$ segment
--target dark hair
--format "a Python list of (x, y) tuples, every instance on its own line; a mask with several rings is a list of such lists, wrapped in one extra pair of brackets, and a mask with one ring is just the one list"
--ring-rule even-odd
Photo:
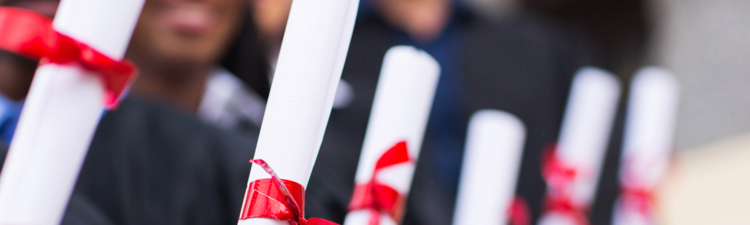
[(248, 86), (265, 99), (267, 99), (270, 91), (269, 70), (269, 65), (264, 46), (260, 39), (251, 14), (249, 9), (247, 14), (246, 12), (237, 37), (229, 47), (221, 62), (221, 66), (231, 72)]

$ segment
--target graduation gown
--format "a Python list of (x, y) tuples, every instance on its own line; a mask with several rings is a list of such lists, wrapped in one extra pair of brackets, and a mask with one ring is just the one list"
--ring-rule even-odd
[(103, 117), (95, 134), (64, 218), (63, 224), (117, 224), (121, 225), (174, 224), (236, 224), (250, 169), (249, 160), (253, 155), (257, 135), (240, 135), (221, 131), (183, 112), (157, 104), (131, 97), (123, 101), (117, 110), (108, 112)]
[[(540, 214), (542, 198), (546, 188), (540, 172), (541, 153), (545, 146), (556, 142), (573, 74), (581, 67), (587, 64), (588, 56), (576, 46), (568, 44), (563, 37), (533, 20), (517, 20), (501, 22), (493, 22), (477, 16), (469, 11), (455, 15), (454, 32), (458, 32), (461, 46), (456, 61), (461, 79), (461, 115), (458, 121), (464, 130), (472, 113), (485, 108), (505, 110), (519, 117), (527, 127), (527, 137), (517, 192), (529, 202), (534, 219)], [(354, 178), (384, 54), (392, 46), (400, 44), (395, 37), (398, 33), (377, 17), (362, 19), (356, 24), (342, 79), (351, 84), (355, 98), (349, 107), (332, 112), (319, 157), (314, 169), (307, 194), (307, 215), (325, 218), (338, 222), (343, 222), (354, 185)], [(434, 225), (451, 224), (456, 195), (457, 181), (446, 185), (441, 181), (442, 174), (436, 172), (437, 161), (434, 149), (438, 143), (430, 128), (441, 124), (430, 122), (417, 167), (408, 203), (404, 224)], [(446, 162), (452, 164), (456, 174), (460, 169), (462, 153)], [(436, 103), (442, 99), (436, 98)]]
[(96, 133), (80, 175), (75, 191), (87, 197), (98, 206), (117, 224), (236, 224), (250, 169), (249, 159), (254, 155), (255, 135), (241, 135), (225, 132), (199, 121), (191, 115), (157, 104), (132, 98), (122, 102), (119, 109), (108, 113), (104, 116)]

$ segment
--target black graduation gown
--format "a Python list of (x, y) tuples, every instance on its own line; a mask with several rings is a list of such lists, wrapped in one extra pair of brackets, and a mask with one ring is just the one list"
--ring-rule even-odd
[(108, 112), (102, 119), (92, 142), (62, 224), (117, 224), (121, 225), (205, 224), (236, 224), (250, 169), (249, 160), (253, 155), (257, 135), (240, 135), (224, 132), (204, 123), (185, 113), (157, 104), (133, 98), (125, 99), (116, 111)]
[(213, 224), (236, 224), (250, 169), (249, 159), (253, 157), (257, 135), (240, 135), (221, 131), (200, 121), (188, 114), (157, 104), (132, 98), (122, 102), (118, 110), (107, 113), (100, 123), (79, 177), (75, 192), (85, 196), (98, 206), (117, 224)]
[[(468, 13), (456, 16), (457, 32), (460, 32), (463, 47), (460, 53), (459, 69), (463, 80), (463, 117), (460, 122), (465, 126), (472, 112), (487, 108), (504, 110), (516, 115), (525, 123), (528, 133), (517, 192), (529, 202), (534, 218), (538, 217), (545, 188), (540, 172), (540, 155), (546, 144), (554, 143), (557, 137), (572, 78), (576, 71), (587, 63), (587, 55), (574, 45), (568, 45), (564, 38), (534, 20), (517, 20), (502, 22), (493, 22)], [(352, 192), (355, 172), (364, 137), (383, 57), (386, 51), (396, 44), (396, 32), (376, 17), (357, 21), (342, 78), (351, 84), (355, 98), (350, 107), (332, 112), (319, 157), (314, 169), (307, 194), (307, 215), (326, 218), (338, 222), (343, 222)], [(456, 183), (447, 186), (438, 184), (439, 174), (435, 174), (434, 153), (430, 150), (435, 141), (426, 138), (421, 153), (408, 202), (404, 224), (434, 225), (451, 224), (457, 187)], [(454, 163), (460, 164), (462, 157), (456, 157)]]

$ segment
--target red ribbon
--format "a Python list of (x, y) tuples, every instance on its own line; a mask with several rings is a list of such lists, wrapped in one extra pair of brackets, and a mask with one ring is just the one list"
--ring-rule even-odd
[(586, 208), (574, 203), (569, 192), (572, 185), (579, 173), (575, 167), (567, 164), (558, 157), (556, 153), (557, 148), (556, 145), (552, 145), (548, 149), (543, 152), (542, 173), (548, 188), (545, 198), (545, 211), (558, 213), (567, 215), (574, 220), (577, 225), (588, 225), (589, 223), (586, 217)]
[(651, 218), (652, 206), (653, 201), (654, 197), (653, 191), (648, 189), (642, 188), (632, 188), (624, 187), (622, 195), (622, 199), (624, 206), (633, 209), (642, 215), (647, 218)]
[(403, 216), (404, 210), (405, 196), (386, 184), (379, 182), (376, 178), (381, 171), (386, 168), (392, 166), (402, 163), (411, 162), (406, 142), (402, 140), (388, 150), (377, 160), (374, 172), (370, 181), (356, 186), (353, 193), (352, 199), (349, 206), (349, 211), (353, 211), (367, 209), (372, 212), (369, 224), (374, 225), (380, 224), (380, 213), (385, 213), (391, 217), (394, 221), (400, 221)]
[(0, 49), (34, 59), (41, 60), (41, 64), (51, 63), (63, 65), (73, 63), (77, 63), (85, 69), (98, 72), (103, 79), (105, 86), (105, 105), (110, 109), (115, 108), (121, 96), (130, 83), (134, 82), (136, 71), (135, 67), (131, 62), (114, 60), (87, 45), (55, 31), (49, 18), (35, 12), (11, 7), (0, 7), (0, 45)]
[(251, 182), (248, 186), (246, 197), (240, 216), (239, 220), (244, 220), (252, 218), (260, 218), (273, 219), (287, 221), (292, 225), (338, 225), (329, 221), (317, 218), (313, 218), (309, 220), (304, 220), (304, 197), (305, 191), (302, 185), (293, 181), (280, 179), (278, 176), (265, 161), (259, 159), (249, 160), (264, 169), (273, 178), (267, 179), (262, 179)]
[[(623, 162), (624, 175), (621, 182), (622, 194), (621, 199), (623, 206), (635, 211), (647, 218), (651, 218), (652, 206), (654, 199), (654, 193), (652, 189), (644, 187), (637, 182), (638, 176), (634, 173), (634, 169), (633, 167), (636, 161), (635, 157), (627, 157)], [(647, 166), (654, 167), (653, 163)]]
[(531, 225), (531, 213), (527, 201), (523, 198), (519, 196), (516, 196), (511, 203), (510, 207), (508, 209), (507, 215), (509, 215), (509, 225)]

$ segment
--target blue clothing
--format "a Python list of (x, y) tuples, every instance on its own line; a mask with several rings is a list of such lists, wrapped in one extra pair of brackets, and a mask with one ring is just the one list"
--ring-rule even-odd
[(0, 94), (0, 137), (4, 142), (9, 143), (11, 142), (16, 127), (20, 116), (23, 105), (23, 101), (17, 102), (10, 99)]
[[(461, 33), (457, 20), (460, 15), (468, 12), (462, 0), (453, 0), (453, 12), (451, 21), (437, 39), (426, 43), (416, 41), (404, 32), (399, 32), (396, 36), (396, 45), (411, 45), (428, 53), (435, 58), (441, 67), (441, 73), (436, 91), (435, 98), (425, 134), (423, 152), (429, 152), (429, 157), (422, 159), (431, 162), (438, 174), (440, 182), (447, 187), (455, 187), (460, 175), (460, 161), (454, 160), (463, 156), (466, 128), (465, 128), (463, 99), (463, 83), (459, 65), (462, 46)], [(373, 5), (372, 0), (361, 0), (359, 10), (358, 19), (362, 20), (370, 17), (377, 16)]]
[[(454, 17), (437, 39), (428, 43), (418, 42), (412, 39), (408, 34), (401, 32), (397, 35), (397, 43), (403, 45), (410, 45), (429, 53), (441, 65), (441, 72), (425, 136), (424, 150), (429, 153), (430, 157), (426, 159), (431, 161), (439, 175), (440, 182), (447, 187), (453, 187), (458, 181), (460, 173), (460, 162), (454, 159), (462, 157), (464, 146), (466, 129), (463, 120), (464, 116), (462, 75), (459, 67), (461, 47), (461, 33), (456, 22), (454, 13)], [(456, 3), (456, 14), (461, 13), (462, 8)]]

